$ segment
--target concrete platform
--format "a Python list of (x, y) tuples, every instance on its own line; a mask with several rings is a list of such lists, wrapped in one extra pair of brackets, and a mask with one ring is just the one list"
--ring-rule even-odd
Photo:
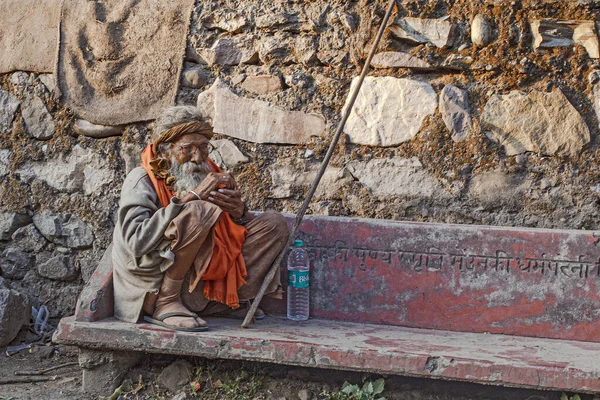
[(600, 343), (510, 336), (506, 335), (457, 332), (312, 319), (305, 322), (293, 322), (280, 317), (269, 317), (248, 329), (242, 329), (238, 320), (208, 319), (212, 330), (200, 333), (176, 332), (145, 323), (132, 324), (109, 319), (96, 322), (75, 321), (75, 317), (63, 318), (53, 338), (56, 342), (94, 349), (105, 349), (258, 361), (301, 366), (464, 381), (515, 387), (595, 393), (600, 393)]

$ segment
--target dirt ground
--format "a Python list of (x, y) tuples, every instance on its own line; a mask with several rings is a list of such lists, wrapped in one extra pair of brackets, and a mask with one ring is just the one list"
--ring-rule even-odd
[[(340, 392), (344, 382), (362, 385), (363, 382), (374, 381), (382, 376), (319, 369), (291, 367), (271, 364), (194, 358), (185, 358), (193, 367), (189, 382), (184, 384), (174, 393), (160, 386), (158, 377), (165, 368), (182, 357), (148, 355), (126, 375), (123, 395), (111, 397), (112, 393), (97, 397), (81, 392), (82, 371), (77, 364), (57, 369), (40, 376), (15, 376), (15, 372), (38, 371), (77, 361), (78, 349), (70, 346), (41, 346), (9, 356), (3, 351), (0, 357), (0, 400), (31, 399), (57, 400), (68, 399), (90, 400), (95, 399), (162, 399), (251, 400), (346, 400)], [(424, 379), (407, 378), (394, 376), (383, 376), (386, 388), (381, 395), (390, 400), (561, 400), (561, 392), (544, 392)], [(42, 376), (54, 379), (49, 381), (5, 384), (8, 379), (38, 378)], [(593, 396), (581, 395), (581, 400), (593, 400)]]

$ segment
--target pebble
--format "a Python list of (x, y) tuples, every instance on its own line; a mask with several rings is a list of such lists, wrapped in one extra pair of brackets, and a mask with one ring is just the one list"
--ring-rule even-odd
[(298, 398), (301, 400), (310, 400), (310, 393), (307, 389), (303, 389), (298, 392)]

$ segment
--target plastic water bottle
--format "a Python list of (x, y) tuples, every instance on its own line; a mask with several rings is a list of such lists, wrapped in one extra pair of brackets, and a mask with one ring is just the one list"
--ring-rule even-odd
[(288, 272), (287, 314), (287, 318), (291, 320), (300, 321), (307, 320), (309, 316), (309, 258), (307, 252), (302, 248), (303, 244), (302, 240), (295, 240), (293, 248), (289, 255), (287, 264)]

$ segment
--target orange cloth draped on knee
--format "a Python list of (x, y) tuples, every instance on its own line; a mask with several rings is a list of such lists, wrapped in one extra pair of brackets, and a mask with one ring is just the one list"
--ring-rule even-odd
[[(214, 247), (209, 265), (202, 277), (196, 272), (190, 281), (190, 292), (194, 290), (201, 278), (204, 282), (204, 296), (208, 299), (223, 303), (233, 308), (239, 308), (239, 298), (237, 292), (240, 287), (246, 283), (245, 279), (247, 275), (245, 262), (241, 252), (244, 241), (248, 231), (242, 226), (235, 224), (228, 213), (223, 212), (214, 230)], [(142, 153), (142, 166), (148, 174), (158, 195), (161, 206), (166, 207), (174, 195), (168, 188), (164, 180), (157, 178), (153, 172), (149, 162), (156, 156), (150, 143)], [(207, 160), (215, 172), (221, 172), (220, 168), (211, 160)]]

